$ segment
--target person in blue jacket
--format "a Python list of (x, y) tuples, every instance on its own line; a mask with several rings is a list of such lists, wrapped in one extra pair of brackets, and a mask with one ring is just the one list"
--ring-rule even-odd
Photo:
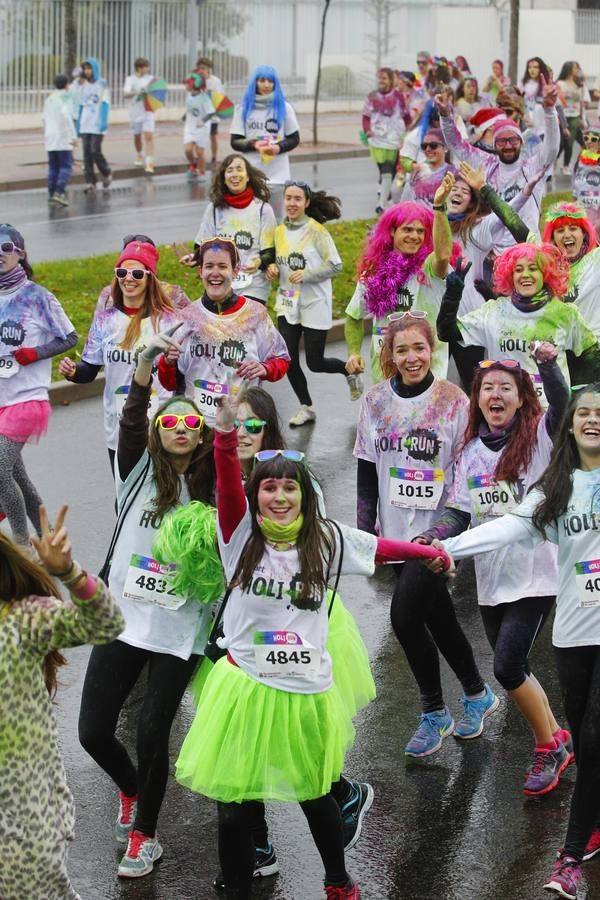
[(78, 124), (78, 132), (81, 138), (84, 158), (84, 170), (86, 185), (85, 192), (94, 194), (96, 189), (96, 175), (94, 169), (94, 164), (100, 173), (103, 187), (108, 188), (112, 180), (111, 169), (102, 152), (102, 141), (107, 129), (110, 104), (110, 93), (106, 80), (100, 77), (100, 65), (96, 58), (90, 57), (82, 62), (82, 73), (85, 80), (80, 90), (80, 102)]

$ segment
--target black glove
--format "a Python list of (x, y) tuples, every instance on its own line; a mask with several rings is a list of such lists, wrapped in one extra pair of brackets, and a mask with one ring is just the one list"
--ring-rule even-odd
[(455, 268), (448, 273), (446, 280), (445, 300), (446, 299), (459, 305), (465, 285), (465, 278), (473, 263), (467, 262), (463, 267), (463, 258), (459, 257), (456, 263)]

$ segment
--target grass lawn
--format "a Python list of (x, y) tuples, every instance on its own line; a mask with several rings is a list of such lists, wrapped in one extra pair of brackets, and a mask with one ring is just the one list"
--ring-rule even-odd
[[(77, 350), (81, 352), (90, 324), (97, 299), (102, 287), (111, 281), (114, 267), (120, 249), (116, 246), (114, 253), (82, 259), (54, 261), (36, 264), (35, 269), (35, 279), (58, 297), (80, 336)], [(343, 261), (343, 272), (333, 281), (334, 299), (333, 310), (335, 318), (341, 318), (354, 290), (356, 281), (355, 274), (357, 262), (368, 229), (374, 219), (334, 223), (328, 226)], [(181, 266), (170, 246), (162, 246), (160, 250), (159, 275), (163, 281), (179, 283), (193, 301), (201, 294), (197, 272)], [(557, 193), (544, 196), (542, 206), (542, 220), (548, 205), (554, 202), (572, 199), (569, 192)], [(58, 362), (55, 358), (53, 362), (53, 378), (59, 378), (56, 371)]]

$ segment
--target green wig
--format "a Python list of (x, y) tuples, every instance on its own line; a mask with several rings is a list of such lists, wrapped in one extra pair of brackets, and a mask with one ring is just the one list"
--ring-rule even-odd
[(162, 565), (176, 563), (176, 569), (172, 577), (173, 588), (178, 595), (194, 599), (201, 603), (207, 604), (215, 601), (224, 593), (225, 581), (223, 569), (218, 552), (216, 538), (216, 509), (199, 501), (192, 501), (179, 507), (164, 517), (153, 544), (153, 555)]

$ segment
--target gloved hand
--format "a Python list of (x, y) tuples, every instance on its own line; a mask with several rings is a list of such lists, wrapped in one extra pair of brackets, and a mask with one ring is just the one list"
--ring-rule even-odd
[(35, 362), (38, 360), (38, 353), (36, 349), (32, 347), (28, 348), (21, 347), (12, 354), (14, 358), (21, 366), (26, 366)]
[(459, 304), (462, 297), (465, 283), (465, 278), (473, 263), (467, 262), (463, 267), (463, 258), (459, 257), (456, 263), (455, 268), (448, 273), (446, 280), (446, 285), (445, 298)]
[(140, 354), (141, 359), (152, 362), (160, 353), (166, 353), (172, 348), (176, 348), (180, 350), (180, 345), (172, 336), (176, 330), (180, 328), (183, 323), (179, 322), (163, 331), (154, 335)]

